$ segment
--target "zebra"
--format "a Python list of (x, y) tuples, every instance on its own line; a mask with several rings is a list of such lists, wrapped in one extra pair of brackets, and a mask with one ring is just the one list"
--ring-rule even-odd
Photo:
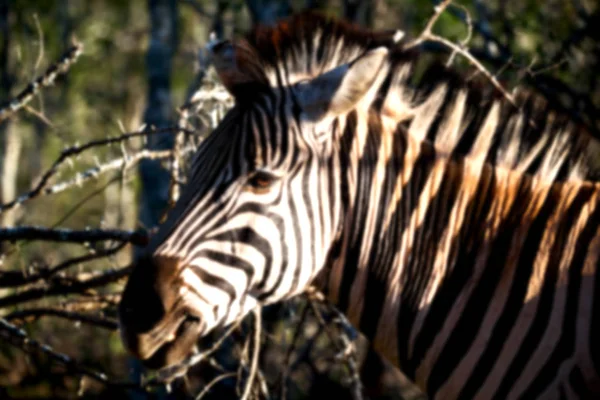
[(398, 32), (370, 30), (307, 11), (271, 26), (257, 26), (241, 40), (220, 42), (212, 48), (214, 67), (236, 103), (212, 134), (203, 141), (191, 163), (189, 183), (130, 275), (119, 305), (120, 333), (126, 348), (152, 369), (179, 363), (193, 352), (196, 341), (216, 328), (228, 326), (258, 306), (290, 299), (315, 284), (372, 343), (375, 349), (412, 379), (431, 398), (451, 399), (550, 398), (592, 398), (600, 396), (600, 184), (596, 182), (598, 143), (585, 129), (559, 113), (539, 97), (522, 92), (515, 101), (475, 79), (467, 79), (411, 48)]

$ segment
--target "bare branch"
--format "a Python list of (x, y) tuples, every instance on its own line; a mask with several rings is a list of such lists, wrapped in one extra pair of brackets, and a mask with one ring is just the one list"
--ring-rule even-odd
[(49, 86), (53, 84), (58, 76), (66, 73), (81, 54), (83, 50), (83, 45), (74, 40), (73, 46), (68, 49), (57, 62), (49, 67), (44, 74), (38, 77), (32, 82), (20, 93), (16, 97), (0, 107), (0, 122), (7, 118), (14, 113), (26, 105), (39, 93), (41, 89)]
[(118, 330), (118, 325), (117, 321), (111, 318), (81, 313), (53, 308), (31, 308), (13, 312), (4, 316), (5, 319), (12, 322), (17, 321), (35, 320), (45, 316), (53, 316), (104, 328), (114, 331)]
[(244, 390), (241, 400), (246, 400), (249, 398), (251, 391), (256, 375), (258, 366), (258, 362), (260, 351), (260, 347), (262, 327), (261, 323), (262, 319), (261, 314), (261, 307), (256, 307), (253, 311), (255, 321), (253, 342), (254, 346), (250, 369), (249, 374)]
[[(315, 293), (313, 289), (313, 293), (309, 292), (308, 300), (320, 324), (324, 327), (331, 342), (338, 348), (339, 352), (336, 359), (345, 361), (350, 371), (353, 391), (353, 400), (363, 400), (363, 387), (356, 358), (356, 353), (354, 344), (350, 341), (346, 334), (342, 333), (341, 335), (332, 332), (331, 325), (326, 322), (316, 304), (317, 301), (322, 302), (325, 297), (320, 293)], [(343, 332), (347, 332), (353, 328), (342, 313), (334, 307), (333, 309), (341, 326)], [(338, 338), (343, 342), (340, 344)]]
[(441, 15), (452, 2), (452, 0), (443, 0), (440, 4), (434, 7), (434, 13), (427, 23), (424, 29), (420, 35), (414, 40), (407, 45), (408, 48), (412, 48), (418, 46), (428, 39), (428, 37), (432, 34), (432, 30), (435, 24), (438, 20)]
[(295, 332), (285, 357), (285, 364), (282, 372), (280, 381), (281, 389), (281, 398), (283, 399), (287, 398), (287, 389), (289, 377), (290, 369), (290, 362), (292, 354), (296, 349), (296, 346), (300, 337), (302, 333), (302, 327), (308, 315), (309, 307), (305, 306), (303, 309), (302, 314), (298, 322), (295, 327)]
[(188, 369), (201, 362), (207, 359), (219, 349), (226, 339), (230, 337), (234, 330), (237, 329), (241, 321), (237, 321), (229, 327), (223, 335), (216, 341), (213, 344), (210, 348), (203, 352), (192, 355), (182, 362), (176, 365), (164, 368), (158, 371), (157, 377), (149, 380), (147, 384), (154, 384), (171, 381), (176, 378), (186, 373)]
[(3, 318), (0, 318), (0, 338), (28, 353), (39, 352), (48, 356), (53, 360), (65, 366), (71, 372), (87, 376), (95, 380), (105, 384), (110, 384), (108, 377), (104, 373), (95, 371), (87, 367), (81, 365), (67, 355), (60, 353), (54, 351), (50, 346), (42, 344), (35, 340), (28, 337), (26, 333), (21, 329), (10, 323)]
[[(36, 197), (42, 194), (45, 195), (58, 193), (70, 187), (83, 184), (85, 181), (96, 178), (104, 172), (116, 170), (131, 166), (143, 159), (164, 159), (170, 157), (171, 150), (158, 151), (142, 150), (129, 157), (125, 157), (111, 161), (109, 163), (92, 168), (78, 174), (71, 180), (47, 188), (50, 178), (56, 174), (59, 166), (66, 162), (71, 157), (91, 148), (117, 143), (136, 137), (146, 135), (181, 131), (176, 127), (168, 128), (148, 131), (142, 130), (137, 132), (127, 133), (113, 138), (109, 138), (92, 141), (80, 146), (75, 146), (65, 149), (49, 169), (44, 174), (34, 189), (27, 193), (10, 202), (0, 205), (0, 212), (22, 205), (23, 203)], [(193, 132), (184, 130), (185, 133), (190, 134)]]
[[(473, 66), (489, 80), (492, 84), (513, 106), (517, 106), (516, 102), (513, 96), (500, 84), (495, 76), (491, 74), (481, 62), (470, 53), (466, 46), (472, 35), (472, 25), (470, 17), (467, 12), (466, 23), (469, 24), (467, 37), (459, 45), (453, 42), (432, 32), (432, 29), (442, 13), (446, 10), (448, 6), (452, 4), (452, 0), (444, 0), (441, 4), (434, 8), (434, 13), (428, 22), (425, 28), (420, 35), (405, 47), (409, 49), (419, 46), (427, 41), (435, 42), (443, 45), (452, 50), (452, 53), (449, 62), (453, 59), (455, 54), (459, 54), (466, 58)], [(464, 7), (459, 7), (465, 11)]]
[(128, 242), (125, 241), (110, 249), (97, 251), (90, 254), (70, 259), (59, 264), (54, 267), (37, 270), (35, 273), (28, 273), (25, 271), (0, 271), (0, 288), (15, 287), (36, 282), (37, 281), (43, 279), (48, 279), (60, 272), (72, 266), (78, 265), (89, 261), (109, 256), (115, 254), (125, 247)]
[(190, 5), (193, 8), (197, 14), (205, 18), (213, 19), (213, 16), (205, 10), (202, 4), (195, 0), (179, 0), (184, 4)]
[(36, 240), (80, 243), (113, 240), (123, 242), (127, 242), (141, 246), (146, 245), (148, 241), (148, 233), (143, 230), (134, 231), (110, 229), (101, 229), (75, 230), (63, 228), (50, 229), (45, 227), (27, 226), (21, 226), (12, 228), (0, 228), (0, 241)]
[(124, 268), (113, 270), (108, 270), (97, 276), (83, 280), (74, 279), (70, 280), (64, 279), (54, 279), (49, 284), (42, 287), (30, 289), (25, 291), (0, 298), (0, 308), (11, 306), (21, 303), (36, 300), (43, 298), (78, 293), (85, 293), (91, 289), (120, 281), (128, 276), (131, 271), (132, 267), (124, 267)]
[(211, 388), (221, 381), (236, 376), (236, 372), (231, 372), (229, 373), (225, 373), (216, 377), (210, 382), (206, 385), (200, 393), (195, 399), (197, 400), (201, 400), (203, 397), (207, 395)]
[(481, 73), (489, 80), (492, 84), (513, 106), (517, 107), (517, 103), (512, 94), (511, 94), (498, 82), (497, 78), (488, 71), (485, 66), (466, 49), (441, 36), (433, 34), (429, 34), (425, 36), (425, 40), (429, 40), (443, 44), (458, 54), (462, 55), (464, 57)]

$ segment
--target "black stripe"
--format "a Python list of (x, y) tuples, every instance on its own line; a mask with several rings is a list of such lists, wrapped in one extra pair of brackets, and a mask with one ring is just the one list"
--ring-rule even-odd
[(216, 287), (224, 292), (228, 295), (229, 299), (229, 305), (236, 298), (235, 293), (235, 288), (226, 280), (217, 276), (211, 274), (199, 267), (193, 266), (188, 266), (203, 282), (210, 286)]
[(600, 393), (592, 393), (588, 386), (580, 369), (578, 366), (574, 366), (571, 371), (569, 375), (569, 382), (570, 386), (578, 397), (581, 399), (597, 399), (600, 397)]
[[(414, 162), (412, 175), (409, 181), (403, 186), (401, 197), (395, 206), (396, 212), (393, 217), (400, 225), (400, 236), (408, 229), (411, 217), (418, 205), (420, 195), (423, 191), (424, 186), (427, 182), (432, 171), (436, 156), (432, 147), (426, 143), (422, 143), (419, 154)], [(416, 254), (410, 250), (407, 260), (401, 260), (403, 264), (400, 286), (407, 289), (402, 291), (397, 321), (398, 340), (398, 356), (403, 369), (406, 367), (409, 374), (413, 373), (408, 361), (408, 346), (410, 334), (418, 307), (411, 291), (412, 279), (419, 276), (418, 268), (414, 258)], [(415, 232), (409, 232), (411, 236)]]
[[(332, 175), (330, 178), (330, 185), (329, 189), (332, 197), (335, 190), (340, 190), (340, 205), (339, 210), (331, 209), (333, 219), (333, 213), (338, 212), (340, 217), (338, 231), (340, 235), (336, 242), (331, 247), (326, 261), (323, 281), (324, 285), (324, 294), (328, 296), (329, 290), (329, 285), (333, 263), (341, 257), (344, 239), (343, 235), (348, 233), (342, 231), (345, 227), (345, 223), (344, 219), (346, 218), (351, 196), (349, 187), (348, 172), (350, 163), (349, 156), (350, 158), (352, 144), (355, 139), (354, 135), (349, 134), (344, 136), (342, 131), (342, 139), (338, 142), (340, 147), (337, 154), (339, 165), (339, 181), (336, 182), (336, 175), (332, 174), (337, 170), (334, 166), (333, 156), (329, 164)], [(336, 119), (333, 127), (340, 129)]]
[[(490, 250), (484, 269), (478, 282), (473, 282), (475, 286), (455, 326), (430, 373), (427, 390), (433, 396), (451, 375), (476, 338), (492, 299), (507, 261), (506, 256), (510, 253), (513, 238), (522, 223), (522, 216), (530, 202), (531, 194), (530, 187), (531, 183), (529, 179), (524, 179), (507, 216), (500, 222), (491, 243), (483, 243), (484, 247), (490, 246)], [(540, 211), (536, 216), (525, 242), (535, 246), (539, 244), (548, 217), (553, 210), (554, 204), (546, 198)], [(529, 249), (524, 246), (524, 253), (536, 253), (536, 247)], [(479, 232), (473, 234), (482, 234)]]
[(246, 276), (248, 285), (249, 285), (253, 278), (255, 273), (255, 270), (250, 263), (234, 255), (221, 252), (209, 249), (204, 249), (199, 252), (191, 254), (193, 258), (203, 257), (217, 262), (224, 265), (238, 269), (244, 272)]
[[(406, 149), (405, 137), (401, 135), (393, 135), (391, 154), (386, 164), (384, 180), (381, 186), (380, 199), (372, 199), (371, 204), (377, 213), (375, 219), (374, 235), (371, 245), (371, 252), (367, 261), (368, 273), (364, 296), (364, 304), (359, 326), (361, 331), (367, 338), (372, 339), (376, 332), (386, 296), (386, 292), (389, 287), (389, 276), (392, 268), (399, 237), (399, 225), (396, 220), (391, 220), (387, 231), (383, 231), (383, 225), (386, 212), (390, 204), (394, 199), (394, 192), (398, 173), (401, 173), (404, 159), (403, 155)], [(375, 135), (381, 127), (378, 120), (370, 124)]]
[[(555, 287), (558, 274), (558, 270), (547, 269), (538, 302), (538, 308), (531, 326), (519, 348), (517, 354), (511, 363), (504, 377), (497, 393), (495, 399), (504, 399), (512, 387), (521, 374), (524, 366), (527, 362), (537, 347), (545, 331), (552, 312), (554, 297), (556, 289)], [(580, 234), (580, 241), (576, 245), (575, 251), (581, 251), (580, 245), (582, 241), (591, 240), (586, 236), (590, 236), (590, 228), (588, 224)], [(575, 253), (574, 260), (578, 258), (578, 253)], [(573, 261), (571, 265), (577, 265)]]
[[(305, 222), (299, 215), (294, 200), (295, 196), (291, 195), (289, 197), (290, 210), (291, 214), (294, 218), (294, 231), (297, 238), (298, 257), (292, 285), (290, 290), (293, 292), (297, 289), (301, 270), (305, 268), (315, 268), (315, 260), (313, 259), (304, 262), (302, 254), (303, 244), (308, 241), (310, 249), (310, 254), (314, 258), (316, 254), (315, 245), (317, 227), (314, 215), (313, 208), (309, 194), (310, 190), (317, 190), (317, 193), (321, 193), (319, 189), (320, 185), (317, 180), (316, 188), (311, 188), (309, 184), (309, 177), (312, 170), (312, 162), (315, 157), (312, 151), (309, 147), (307, 143), (304, 144), (310, 149), (306, 153), (306, 159), (302, 161), (303, 168), (297, 172), (302, 174), (301, 178), (302, 190), (302, 198), (307, 214), (307, 219)], [(310, 233), (310, 237), (302, 237), (300, 224), (308, 225)], [(319, 223), (323, 223), (322, 217)], [(319, 168), (318, 161), (316, 167)], [(316, 208), (320, 208), (318, 203)]]
[[(505, 343), (519, 315), (523, 310), (525, 297), (533, 269), (534, 260), (539, 251), (534, 251), (541, 243), (541, 230), (549, 228), (540, 225), (544, 222), (541, 218), (537, 218), (530, 228), (529, 233), (523, 244), (519, 260), (505, 306), (495, 325), (486, 347), (465, 386), (460, 393), (460, 398), (472, 398), (483, 383), (496, 362)], [(561, 222), (553, 245), (549, 253), (549, 258), (546, 270), (558, 271), (559, 265), (568, 240), (568, 235), (583, 204), (588, 200), (591, 193), (587, 191), (580, 191), (573, 200), (567, 209), (561, 211)], [(535, 242), (539, 239), (540, 243)], [(539, 228), (540, 232), (536, 233)]]
[[(363, 228), (369, 217), (370, 209), (370, 194), (372, 189), (374, 173), (378, 160), (378, 151), (381, 143), (380, 132), (375, 134), (369, 129), (366, 139), (365, 147), (357, 169), (357, 173), (356, 182), (357, 186), (352, 217), (353, 225), (361, 228), (353, 230), (355, 234), (349, 241), (348, 250), (339, 292), (338, 306), (342, 311), (346, 311), (350, 302), (351, 287), (355, 279), (362, 247), (363, 240), (365, 232)], [(350, 134), (356, 136), (356, 113), (352, 112), (348, 117), (345, 135)]]
[[(273, 259), (273, 251), (270, 243), (253, 229), (247, 227), (230, 230), (207, 238), (212, 241), (234, 242), (241, 243), (252, 246), (265, 257), (265, 270), (260, 282), (264, 285), (266, 279), (269, 275), (272, 267)], [(255, 288), (251, 286), (250, 291), (253, 291)]]
[(597, 251), (590, 248), (590, 244), (594, 238), (599, 226), (600, 211), (600, 207), (596, 207), (593, 213), (587, 221), (585, 228), (583, 229), (575, 246), (575, 251), (573, 259), (569, 267), (567, 288), (560, 288), (557, 290), (566, 290), (566, 303), (563, 316), (563, 321), (560, 338), (548, 360), (544, 365), (534, 380), (524, 393), (524, 398), (534, 398), (545, 389), (549, 382), (552, 382), (556, 376), (560, 367), (565, 360), (572, 357), (575, 349), (576, 331), (581, 283), (582, 279), (582, 271), (585, 259), (590, 251)]
[[(600, 340), (597, 338), (600, 338), (600, 258), (596, 263), (595, 268), (594, 285), (593, 292), (590, 294), (593, 300), (590, 324), (591, 324), (588, 338), (590, 351), (590, 357), (597, 377), (600, 377)], [(597, 232), (593, 233), (597, 235)]]
[[(290, 290), (291, 292), (297, 288), (300, 275), (303, 268), (307, 268), (309, 265), (303, 265), (303, 249), (305, 240), (314, 241), (314, 236), (311, 238), (304, 238), (301, 233), (300, 224), (303, 223), (307, 223), (311, 225), (311, 233), (314, 228), (314, 219), (309, 219), (308, 221), (302, 222), (297, 209), (294, 197), (291, 192), (291, 186), (288, 190), (288, 207), (291, 223), (294, 231), (295, 241), (294, 245), (296, 248), (296, 257), (292, 283)], [(274, 292), (281, 284), (289, 266), (287, 264), (280, 272), (276, 285), (271, 289), (270, 293)], [(309, 214), (312, 218), (312, 211), (310, 208), (310, 203), (306, 203), (306, 191), (303, 190), (302, 196), (309, 211)], [(309, 168), (304, 168), (295, 172), (293, 177), (289, 177), (290, 181), (297, 177), (296, 175), (303, 170), (305, 171)]]
[(442, 328), (446, 318), (466, 284), (471, 277), (476, 256), (483, 243), (481, 233), (485, 230), (488, 215), (496, 194), (495, 187), (495, 176), (489, 167), (484, 166), (475, 192), (465, 207), (465, 216), (459, 232), (455, 236), (450, 247), (448, 261), (448, 275), (441, 284), (439, 289), (431, 304), (420, 331), (415, 340), (412, 359), (408, 360), (408, 348), (411, 326), (404, 327), (403, 321), (399, 319), (399, 330), (403, 329), (402, 335), (399, 335), (399, 356), (402, 361), (403, 369), (408, 376), (414, 379), (415, 370), (419, 366), (438, 333)]
[(283, 265), (272, 266), (273, 262), (267, 263), (267, 270), (259, 283), (255, 286), (255, 291), (262, 294), (257, 295), (258, 300), (262, 300), (266, 299), (271, 295), (273, 291), (264, 292), (265, 286), (272, 272), (280, 273), (284, 269), (288, 259), (288, 250), (285, 235), (285, 231), (282, 229), (284, 225), (283, 219), (278, 215), (273, 213), (267, 212), (262, 204), (252, 203), (244, 203), (237, 211), (237, 213), (247, 212), (262, 215), (270, 219), (274, 222), (275, 226), (280, 227), (278, 230), (279, 236), (279, 241), (281, 248), (281, 254)]

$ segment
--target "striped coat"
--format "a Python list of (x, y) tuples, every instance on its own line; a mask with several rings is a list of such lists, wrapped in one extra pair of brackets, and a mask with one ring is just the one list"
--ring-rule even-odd
[(236, 99), (236, 106), (202, 145), (192, 165), (191, 181), (130, 277), (120, 305), (121, 332), (127, 348), (154, 368), (175, 363), (191, 352), (197, 338), (248, 313), (255, 305), (280, 301), (302, 292), (310, 284), (317, 285), (373, 343), (377, 350), (411, 377), (432, 398), (592, 398), (600, 395), (600, 225), (600, 186), (596, 183), (598, 143), (574, 123), (552, 111), (540, 98), (522, 95), (517, 108), (488, 86), (468, 81), (409, 49), (391, 32), (373, 32), (307, 13), (269, 28), (258, 27), (242, 41), (220, 43), (213, 48), (215, 66), (223, 83)]

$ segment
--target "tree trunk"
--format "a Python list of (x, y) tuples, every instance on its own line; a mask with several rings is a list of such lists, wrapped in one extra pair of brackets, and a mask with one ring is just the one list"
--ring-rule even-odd
[[(149, 126), (158, 128), (174, 125), (174, 115), (170, 90), (170, 80), (173, 56), (176, 50), (178, 42), (177, 28), (178, 22), (178, 11), (177, 0), (148, 0), (148, 9), (150, 20), (150, 32), (149, 45), (146, 57), (146, 66), (148, 82), (147, 103), (143, 121)], [(144, 160), (139, 167), (141, 182), (140, 205), (138, 218), (140, 223), (148, 229), (158, 225), (168, 205), (170, 174), (161, 165), (159, 161), (149, 160)], [(147, 142), (147, 148), (155, 150), (172, 148), (174, 143), (173, 136), (168, 134), (150, 135)], [(142, 369), (141, 364), (137, 360), (131, 359), (133, 380), (139, 381)], [(143, 249), (137, 249), (134, 258), (139, 258)]]
[[(170, 77), (173, 57), (178, 43), (177, 30), (177, 0), (149, 0), (148, 4), (151, 24), (151, 35), (146, 60), (146, 64), (148, 80), (148, 101), (144, 116), (144, 122), (149, 126), (153, 126), (157, 128), (174, 125), (174, 116), (170, 88)], [(160, 162), (152, 160), (144, 160), (140, 165), (141, 183), (142, 187), (141, 192), (139, 220), (147, 229), (157, 226), (168, 204), (170, 173), (161, 167)], [(159, 135), (152, 135), (148, 137), (147, 147), (155, 150), (172, 148), (174, 142), (172, 134), (167, 133)]]
[[(10, 120), (10, 118), (0, 123), (0, 203), (11, 201), (16, 197), (18, 170), (18, 164), (22, 141)], [(0, 0), (0, 104), (4, 103), (10, 99), (10, 94), (12, 86), (12, 79), (9, 71), (10, 67), (9, 62), (10, 41), (9, 16), (9, 0)], [(15, 215), (15, 210), (8, 210), (0, 215), (0, 226), (8, 227), (14, 225)]]
[(252, 17), (253, 23), (258, 24), (273, 25), (280, 19), (289, 16), (292, 10), (288, 0), (247, 0), (246, 2)]
[(357, 23), (362, 26), (367, 27), (372, 27), (373, 23), (373, 19), (376, 2), (375, 0), (344, 0), (343, 4), (344, 10), (344, 17), (349, 20)]

